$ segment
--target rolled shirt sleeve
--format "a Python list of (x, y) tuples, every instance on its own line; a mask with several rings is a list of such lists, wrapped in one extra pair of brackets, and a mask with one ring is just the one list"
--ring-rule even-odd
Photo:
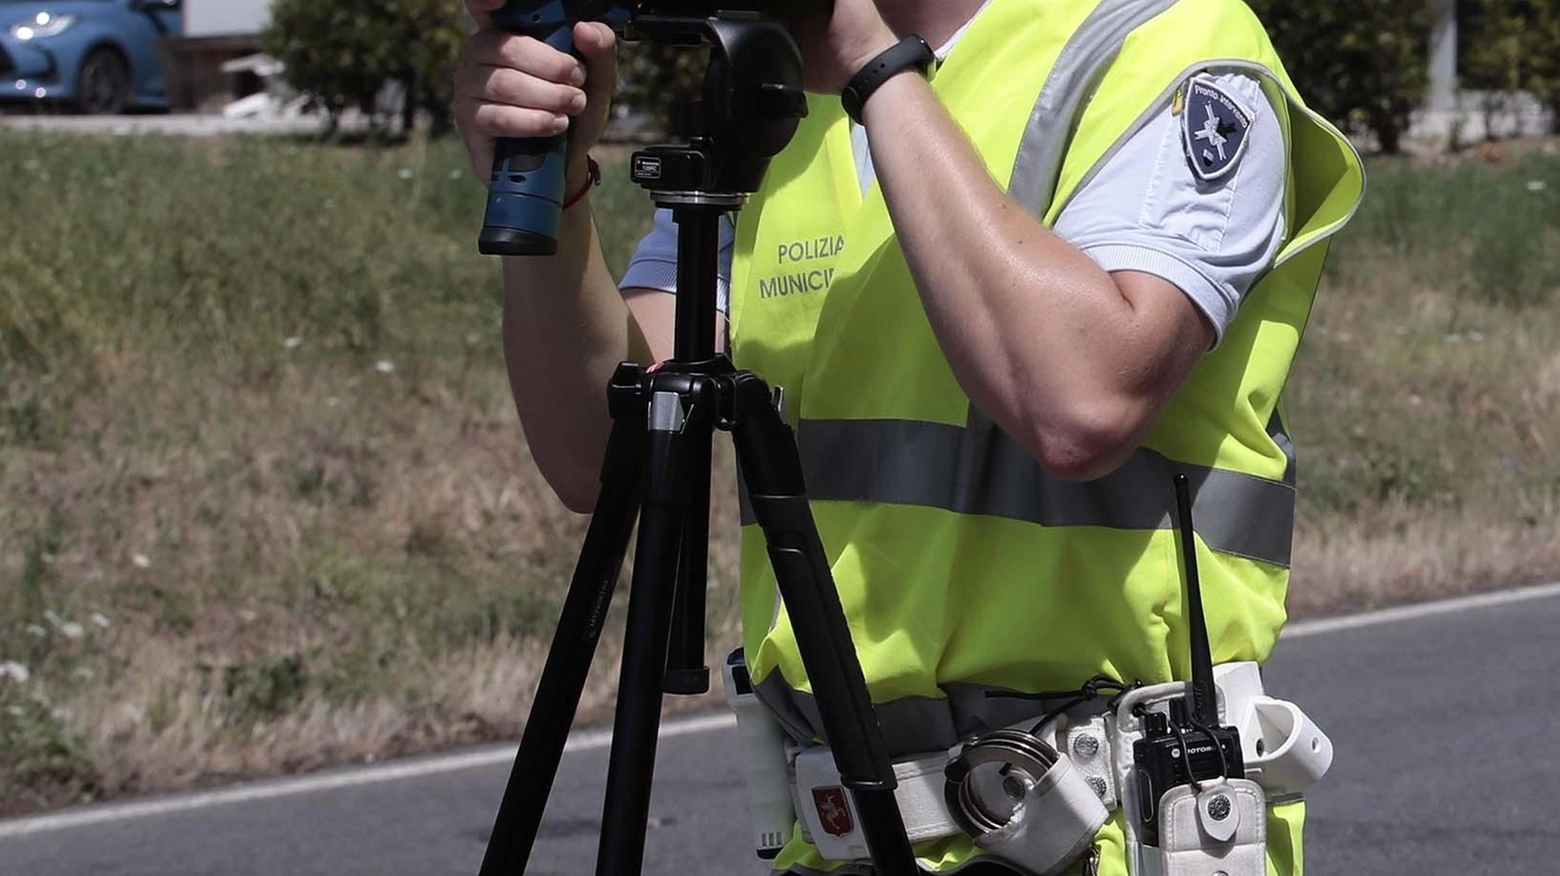
[(1286, 149), (1281, 126), (1258, 80), (1244, 73), (1216, 68), (1199, 77), (1238, 102), (1252, 117), (1237, 161), (1223, 176), (1207, 181), (1194, 172), (1183, 137), (1183, 118), (1169, 107), (1134, 134), (1074, 196), (1058, 216), (1053, 230), (1108, 271), (1136, 271), (1158, 276), (1180, 288), (1211, 323), (1219, 340), (1235, 318), (1241, 299), (1272, 262), (1286, 237), (1284, 198), (1288, 171)]

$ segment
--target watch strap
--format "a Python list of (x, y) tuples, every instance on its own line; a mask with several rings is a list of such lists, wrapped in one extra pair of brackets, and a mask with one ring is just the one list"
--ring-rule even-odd
[(842, 106), (849, 117), (858, 124), (862, 123), (861, 114), (866, 101), (889, 78), (910, 67), (916, 67), (924, 74), (935, 59), (933, 51), (922, 37), (912, 34), (876, 56), (851, 78), (841, 93)]

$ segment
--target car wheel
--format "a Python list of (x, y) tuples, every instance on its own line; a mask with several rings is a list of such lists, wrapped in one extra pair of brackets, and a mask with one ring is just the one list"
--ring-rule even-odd
[(130, 78), (128, 68), (122, 56), (115, 50), (108, 48), (99, 48), (91, 52), (83, 62), (77, 79), (76, 96), (72, 103), (75, 110), (83, 114), (96, 115), (115, 115), (123, 112), (128, 104)]

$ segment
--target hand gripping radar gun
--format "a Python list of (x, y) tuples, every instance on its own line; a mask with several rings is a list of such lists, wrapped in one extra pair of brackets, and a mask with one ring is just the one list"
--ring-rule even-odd
[[(548, 137), (498, 140), (479, 246), (481, 254), (507, 256), (545, 256), (555, 254), (564, 193), (567, 132)], [(833, 0), (621, 0), (511, 0), (490, 15), (495, 26), (507, 32), (531, 36), (561, 51), (573, 53), (572, 27), (580, 21), (601, 21), (633, 40), (633, 23), (643, 17), (730, 18), (828, 12)]]
[[(564, 195), (566, 132), (554, 136), (521, 139), (505, 138), (497, 141), (494, 164), (489, 183), (486, 213), (478, 247), (481, 254), (510, 256), (551, 255), (557, 252), (557, 232)], [(573, 53), (573, 26), (578, 21), (599, 20), (618, 26), (629, 20), (630, 8), (626, 3), (603, 2), (599, 0), (512, 0), (491, 15), (494, 24), (503, 31), (531, 36), (563, 52)]]

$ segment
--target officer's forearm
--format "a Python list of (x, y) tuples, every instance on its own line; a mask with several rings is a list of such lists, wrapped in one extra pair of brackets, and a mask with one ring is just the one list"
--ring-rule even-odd
[(1100, 476), (1120, 464), (1129, 455), (1211, 338), (1182, 296), (1164, 281), (1144, 275), (1110, 275), (1015, 204), (990, 176), (980, 158), (923, 78), (910, 72), (890, 79), (867, 103), (864, 114), (874, 164), (898, 236), (933, 329), (958, 381), (974, 403), (1058, 476), (1079, 479)]
[(606, 405), (605, 386), (617, 363), (630, 356), (632, 319), (603, 260), (587, 202), (565, 211), (559, 230), (559, 254), (546, 258), (505, 259), (503, 339), (512, 392), (536, 465), (565, 504), (577, 512), (589, 511), (594, 502), (599, 471), (610, 426)]

